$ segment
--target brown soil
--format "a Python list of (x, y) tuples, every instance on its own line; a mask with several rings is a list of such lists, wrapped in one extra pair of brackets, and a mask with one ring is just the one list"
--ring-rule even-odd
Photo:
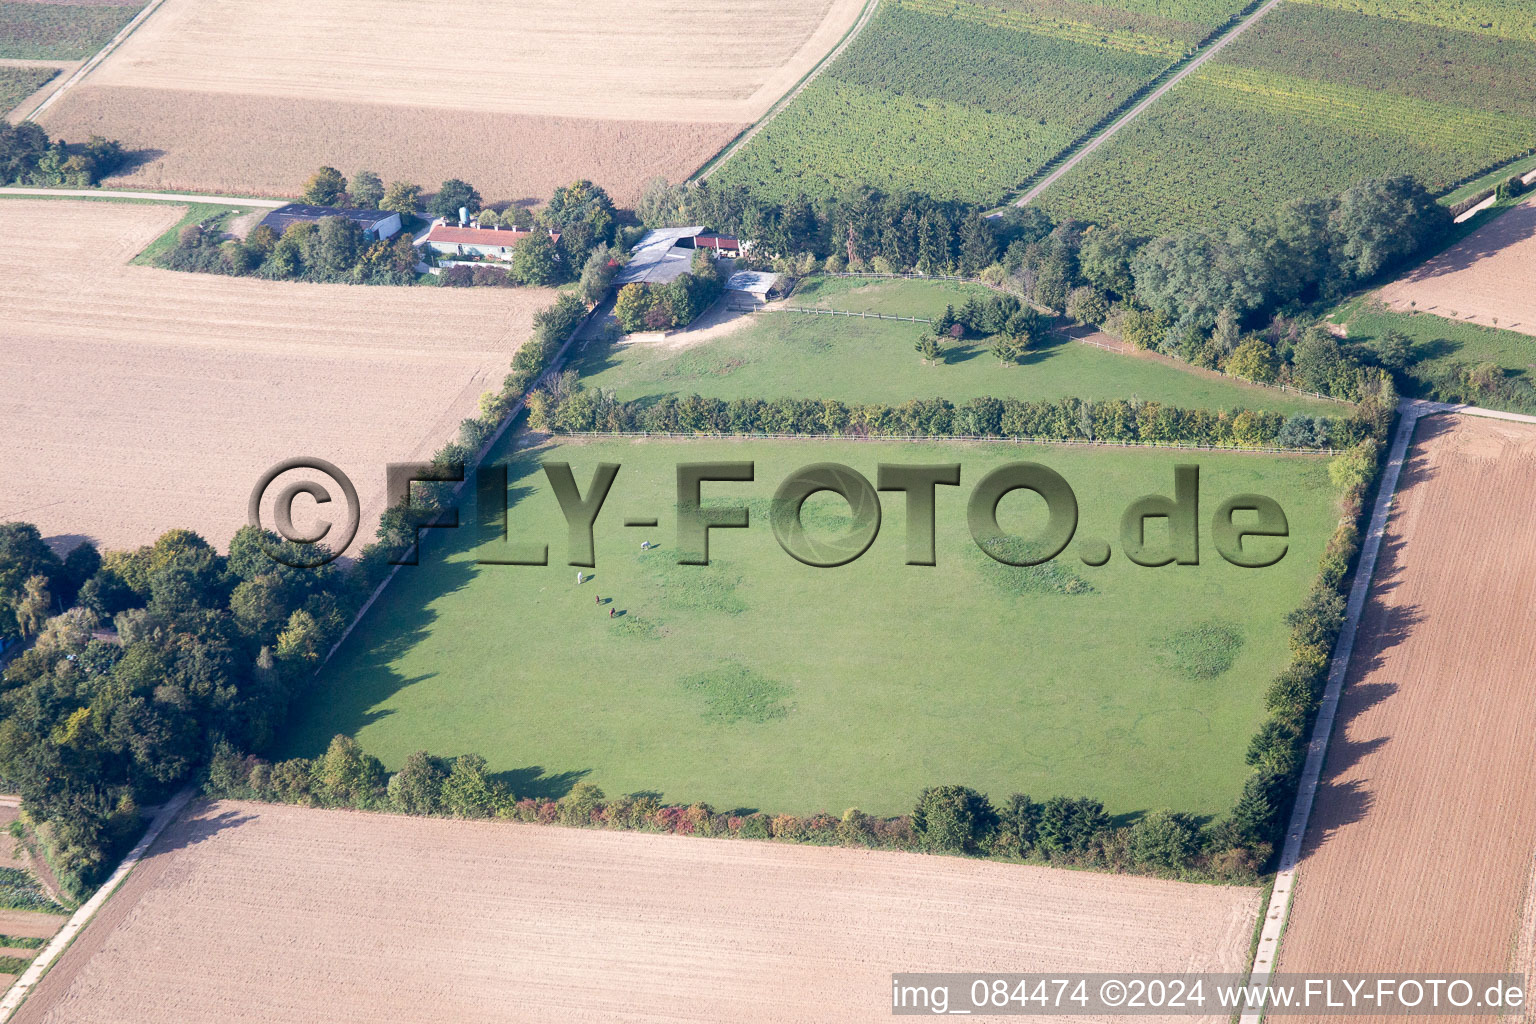
[[(863, 8), (863, 0), (724, 0), (708, 4), (655, 0), (586, 0), (582, 3), (529, 4), (514, 0), (394, 0), (382, 6), (369, 0), (261, 0), (168, 0), (92, 74), (94, 85), (473, 111), (628, 120), (750, 122), (759, 117), (836, 43)], [(216, 125), (225, 133), (239, 132), (241, 124)]]
[(0, 909), (0, 934), (19, 937), (48, 938), (53, 936), (68, 919), (67, 915), (51, 914), (39, 912)]
[(386, 1020), (449, 1024), (547, 1020), (848, 1021), (889, 1019), (890, 972), (905, 970), (1238, 970), (1256, 915), (1256, 891), (917, 855), (378, 815), (227, 802), (196, 809), (174, 826), (22, 1006), (16, 1024), (152, 1024), (200, 1022), (370, 1024)]
[(1531, 758), (1531, 737), (1536, 734), (1536, 637), (1529, 618), (1536, 599), (1536, 548), (1525, 525), (1536, 497), (1536, 426), (1443, 414), (1422, 420), (1402, 480), (1345, 689), (1299, 872), (1297, 891), (1278, 967), (1279, 971), (1438, 971), (1497, 972), (1512, 970), (1536, 844), (1536, 759)]
[(647, 179), (658, 175), (675, 181), (684, 179), (745, 126), (741, 123), (606, 119), (444, 109), (428, 106), (389, 106), (372, 103), (99, 86), (92, 75), (41, 116), (51, 134), (72, 138), (100, 134), (120, 139), (140, 160), (129, 172), (107, 180), (110, 187), (296, 196), (316, 167), (329, 164), (349, 173), (366, 167), (388, 180), (414, 181), (433, 191), (442, 180), (460, 178), (471, 181), (487, 200), (542, 201), (558, 186), (585, 178), (604, 186), (621, 205), (635, 201)]
[(1536, 196), (1531, 197), (1433, 259), (1381, 290), (1379, 296), (1384, 303), (1397, 310), (1417, 309), (1449, 318), (1536, 335)]
[[(499, 387), (514, 352), (531, 331), (532, 314), (553, 301), (547, 289), (439, 289), (297, 284), (174, 272), (128, 265), (128, 260), (181, 217), (180, 206), (80, 201), (3, 199), (0, 208), (0, 438), (0, 520), (31, 520), (63, 549), (84, 535), (107, 547), (137, 546), (173, 527), (190, 527), (221, 547), (244, 521), (249, 492), (266, 468), (290, 456), (311, 455), (331, 461), (354, 479), (364, 513), (357, 544), (371, 539), (383, 502), (385, 463), (426, 459), (475, 411), (481, 393)], [(295, 522), (304, 529), (307, 501), (302, 499)]]

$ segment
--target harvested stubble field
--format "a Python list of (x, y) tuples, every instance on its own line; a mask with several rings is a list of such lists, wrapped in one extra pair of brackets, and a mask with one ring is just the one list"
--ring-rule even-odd
[(292, 194), (318, 163), (369, 169), (429, 185), (450, 176), (468, 178), (489, 198), (537, 198), (575, 177), (592, 178), (626, 201), (654, 174), (681, 179), (762, 114), (836, 44), (862, 10), (862, 0), (732, 0), (707, 6), (624, 0), (530, 6), (510, 0), (400, 0), (383, 8), (358, 0), (314, 4), (301, 0), (170, 0), (46, 118), (54, 133), (98, 131), (152, 153), (126, 180), (160, 187), (237, 189)]
[(363, 506), (359, 541), (370, 538), (383, 502), (383, 464), (426, 456), (450, 438), (484, 391), (499, 387), (512, 355), (531, 330), (532, 314), (553, 300), (548, 289), (447, 290), (283, 283), (179, 273), (127, 264), (131, 258), (181, 217), (180, 206), (82, 201), (3, 199), (0, 203), (0, 309), (0, 463), (8, 468), (0, 488), (0, 518), (34, 521), (48, 538), (83, 534), (110, 548), (143, 544), (170, 527), (190, 527), (221, 546), (243, 522), (249, 491), (266, 468), (285, 458), (309, 454), (330, 460), (353, 477)]
[(378, 815), (224, 801), (196, 810), (170, 830), (17, 1013), (16, 1024), (200, 1022), (370, 1024), (386, 1020), (449, 1024), (550, 1020), (712, 1021), (883, 1020), (890, 1017), (890, 972), (906, 970), (1239, 970), (1257, 909), (1256, 891), (906, 854)]
[(1455, 970), (1471, 972), (1530, 971), (1532, 855), (1536, 850), (1536, 763), (1529, 754), (1536, 718), (1531, 667), (1536, 661), (1529, 611), (1536, 600), (1536, 549), (1525, 526), (1536, 495), (1536, 426), (1463, 416), (1435, 416), (1422, 421), (1402, 481), (1339, 710), (1339, 720), (1317, 798), (1279, 968), (1286, 972)]
[(1536, 335), (1536, 195), (1382, 290), (1379, 298), (1391, 308), (1404, 311), (1414, 309), (1449, 318)]

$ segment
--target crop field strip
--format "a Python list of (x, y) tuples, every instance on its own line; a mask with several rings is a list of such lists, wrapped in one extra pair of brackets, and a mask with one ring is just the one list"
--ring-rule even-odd
[[(1042, 167), (1091, 126), (1189, 52), (1213, 25), (1064, 0), (977, 3), (966, 0), (887, 0), (858, 38), (793, 102), (712, 176), (718, 183), (744, 183), (782, 198), (833, 193), (845, 182), (859, 180), (890, 191), (913, 189), (949, 198), (997, 201)], [(1231, 16), (1239, 5), (1202, 5), (1199, 14)]]
[(1364, 177), (1412, 173), (1431, 189), (1442, 192), (1526, 152), (1536, 136), (1536, 99), (1524, 85), (1536, 72), (1536, 44), (1287, 1), (1213, 61), (1172, 91), (1142, 117), (1048, 190), (1040, 203), (1053, 214), (1138, 224), (1141, 229), (1167, 230), (1256, 219), (1291, 198), (1334, 194)]
[[(450, 290), (285, 283), (129, 266), (130, 259), (179, 220), (182, 208), (170, 204), (5, 198), (0, 200), (0, 300), (8, 314), (0, 338), (0, 461), (12, 468), (0, 489), (0, 517), (33, 520), (46, 536), (82, 534), (107, 547), (137, 547), (176, 525), (196, 530), (221, 547), (243, 522), (250, 488), (267, 466), (299, 454), (320, 454), (354, 476), (364, 510), (359, 541), (370, 539), (383, 503), (383, 464), (430, 455), (501, 381), (513, 354), (554, 294), (545, 288)], [(41, 252), (32, 242), (46, 232), (51, 244)], [(67, 387), (71, 402), (57, 400)]]
[(1460, 415), (1436, 415), (1420, 420), (1398, 492), (1338, 711), (1339, 717), (1304, 846), (1290, 919), (1278, 960), (1280, 972), (1435, 970), (1448, 963), (1468, 972), (1530, 971), (1532, 964), (1512, 962), (1521, 945), (1522, 907), (1530, 907), (1536, 808), (1528, 798), (1536, 777), (1528, 747), (1536, 722), (1529, 669), (1536, 652), (1529, 626), (1536, 553), (1528, 533), (1509, 531), (1536, 499), (1536, 425)]
[(126, 3), (94, 3), (74, 4), (43, 2), (36, 0), (9, 0), (0, 4), (0, 58), (79, 60), (89, 57), (114, 36), (144, 6), (141, 0), (130, 0)]
[[(596, 179), (622, 201), (634, 199), (652, 174), (681, 179), (771, 106), (839, 39), (863, 7), (863, 0), (737, 0), (709, 8), (603, 0), (573, 8), (530, 8), (503, 0), (454, 0), (452, 18), (430, 0), (399, 0), (381, 17), (377, 8), (357, 0), (315, 5), (298, 0), (166, 0), (164, 6), (43, 117), (54, 134), (98, 133), (123, 139), (130, 148), (161, 151), (120, 180), (136, 186), (292, 194), (318, 163), (367, 166), (385, 176), (431, 184), (451, 176), (471, 180), (489, 198), (534, 198), (576, 178)], [(395, 56), (408, 38), (410, 59)]]
[[(1380, 291), (1380, 300), (1399, 312), (1419, 311), (1463, 323), (1470, 323), (1536, 336), (1536, 197), (1531, 198)], [(1525, 358), (1515, 369), (1525, 372), (1536, 359), (1536, 340), (1526, 345)]]
[[(251, 1024), (414, 1022), (418, 1024), (510, 1024), (529, 1020), (768, 1021), (813, 1020), (888, 1021), (891, 970), (979, 970), (1236, 971), (1257, 913), (1257, 890), (896, 853), (606, 832), (510, 823), (459, 821), (224, 801), (198, 807), (173, 826), (19, 1009), (14, 1024), (151, 1024), (220, 1020)], [(1215, 1018), (1185, 1018), (1187, 1024), (1218, 1024)]]
[(59, 72), (58, 68), (42, 67), (0, 66), (0, 116), (13, 108), (57, 76)]
[(1526, 0), (1295, 0), (1295, 2), (1386, 18), (1390, 18), (1440, 27), (1531, 41), (1536, 41), (1536, 21)]

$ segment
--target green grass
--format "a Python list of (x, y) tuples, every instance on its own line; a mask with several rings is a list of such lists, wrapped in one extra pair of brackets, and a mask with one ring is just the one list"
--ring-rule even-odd
[(139, 3), (123, 6), (105, 6), (18, 2), (0, 2), (0, 58), (78, 60), (92, 56), (132, 19), (143, 5)]
[(191, 203), (178, 222), (151, 242), (145, 249), (135, 256), (131, 263), (139, 265), (156, 265), (157, 261), (176, 246), (181, 229), (187, 226), (202, 223), (213, 225), (225, 225), (231, 219), (249, 212), (251, 208), (226, 206), (221, 204)]
[(48, 939), (40, 937), (31, 937), (13, 936), (0, 934), (0, 947), (9, 948), (38, 949), (47, 943)]
[(1409, 173), (1437, 193), (1447, 192), (1527, 153), (1536, 137), (1536, 100), (1525, 84), (1536, 72), (1536, 44), (1322, 7), (1292, 3), (1281, 5), (1048, 190), (1040, 204), (1054, 215), (1125, 224), (1143, 232), (1169, 232), (1195, 227), (1216, 228), (1257, 220), (1292, 198), (1333, 196), (1364, 178)]
[(1536, 156), (1525, 156), (1510, 162), (1442, 196), (1440, 201), (1449, 206), (1478, 194), (1495, 188), (1513, 175), (1518, 174), (1523, 175), (1536, 168)]
[[(1133, 397), (1176, 405), (1214, 409), (1239, 407), (1316, 415), (1344, 415), (1350, 407), (1235, 382), (1151, 359), (1110, 352), (1070, 341), (1058, 334), (1018, 365), (1004, 366), (985, 350), (985, 340), (952, 344), (944, 365), (923, 365), (913, 346), (924, 324), (778, 312), (757, 314), (753, 323), (732, 334), (684, 348), (593, 343), (576, 365), (588, 387), (612, 388), (622, 401), (664, 394), (697, 394), (725, 399), (744, 397), (818, 397), (850, 402), (891, 403), (938, 396), (959, 402), (982, 396), (1046, 399), (1073, 397), (1096, 400)], [(948, 304), (961, 305), (969, 295), (987, 293), (981, 286), (913, 281), (869, 283), (834, 278), (792, 295), (793, 304), (932, 317)]]
[(0, 867), (0, 908), (17, 910), (59, 912), (63, 909), (47, 894), (32, 875), (21, 869), (9, 867)]
[(0, 67), (0, 113), (10, 110), (59, 74), (58, 70), (53, 68), (13, 67)]
[(1427, 312), (1395, 312), (1366, 296), (1349, 301), (1329, 315), (1330, 320), (1347, 325), (1349, 340), (1369, 346), (1385, 332), (1396, 329), (1407, 335), (1413, 343), (1413, 375), (1428, 378), (1453, 363), (1473, 365), (1492, 362), (1519, 376), (1530, 377), (1536, 369), (1536, 337), (1507, 330), (1444, 318)]
[[(1200, 454), (1202, 511), (1235, 492), (1260, 492), (1280, 500), (1291, 521), (1290, 553), (1271, 570), (1241, 570), (1219, 559), (1205, 533), (1201, 565), (1150, 569), (1129, 564), (1119, 549), (1121, 511), (1141, 494), (1171, 492), (1174, 466), (1190, 454), (1007, 444), (611, 440), (554, 444), (492, 457), (510, 460), (512, 536), (549, 543), (550, 566), (478, 565), (473, 508), (464, 510), (465, 530), (432, 531), (419, 566), (403, 569), (302, 700), (278, 756), (317, 755), (336, 733), (351, 733), (392, 768), (417, 748), (444, 755), (477, 751), (522, 795), (558, 795), (579, 780), (612, 794), (655, 790), (666, 800), (797, 813), (858, 807), (880, 814), (904, 813), (924, 786), (955, 781), (993, 793), (1092, 794), (1118, 814), (1163, 807), (1215, 814), (1231, 805), (1245, 775), (1244, 750), (1263, 716), (1262, 691), (1289, 657), (1284, 616), (1301, 601), (1336, 518), (1325, 458)], [(936, 567), (905, 566), (905, 501), (886, 494), (880, 535), (863, 558), (838, 569), (810, 569), (779, 550), (763, 510), (787, 473), (819, 460), (847, 463), (873, 480), (878, 462), (961, 462), (962, 488), (939, 488)], [(1107, 565), (1090, 569), (1069, 546), (1048, 585), (999, 586), (968, 536), (964, 508), (970, 489), (991, 468), (1014, 459), (1043, 461), (1073, 485), (1081, 512), (1078, 541), (1111, 537), (1116, 552)], [(755, 483), (705, 485), (706, 504), (741, 502), (754, 510), (750, 529), (713, 531), (710, 567), (679, 566), (673, 516), (676, 462), (754, 460)], [(568, 460), (583, 487), (599, 460), (623, 465), (596, 525), (596, 577), (579, 588), (566, 561), (566, 528), (535, 460)], [(1198, 677), (1163, 664), (1168, 638), (1239, 616), (1244, 639), (1225, 671)], [(1003, 500), (1003, 528), (1023, 535), (1039, 527), (1028, 494)], [(813, 533), (839, 520), (837, 498), (821, 494), (805, 517)], [(656, 529), (625, 529), (624, 518), (659, 515)], [(1075, 577), (1089, 589), (1053, 585)]]

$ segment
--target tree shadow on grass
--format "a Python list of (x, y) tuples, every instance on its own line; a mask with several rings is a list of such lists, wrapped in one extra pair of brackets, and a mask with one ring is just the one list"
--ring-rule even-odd
[(566, 796), (574, 786), (590, 774), (591, 769), (581, 769), (547, 774), (543, 766), (534, 765), (523, 768), (507, 770), (491, 774), (491, 778), (503, 784), (519, 799), (530, 798), (555, 800)]
[[(395, 668), (397, 661), (432, 636), (439, 616), (434, 604), (445, 596), (467, 590), (483, 572), (497, 572), (498, 566), (478, 564), (478, 544), (491, 538), (499, 527), (499, 509), (478, 509), (472, 479), (458, 496), (461, 524), (458, 528), (421, 530), (419, 565), (402, 567), (346, 640), (294, 704), (288, 726), (272, 750), (262, 752), (273, 759), (319, 756), (335, 735), (352, 735), (396, 712), (385, 706), (401, 690), (438, 679), (441, 670), (408, 677)], [(509, 478), (507, 506), (510, 510), (533, 493), (533, 487), (521, 482), (540, 471), (539, 457), (550, 448), (545, 443), (514, 450), (500, 449), (488, 461), (506, 464)], [(431, 750), (432, 754), (449, 756), (463, 751)], [(487, 757), (497, 751), (474, 751)]]

